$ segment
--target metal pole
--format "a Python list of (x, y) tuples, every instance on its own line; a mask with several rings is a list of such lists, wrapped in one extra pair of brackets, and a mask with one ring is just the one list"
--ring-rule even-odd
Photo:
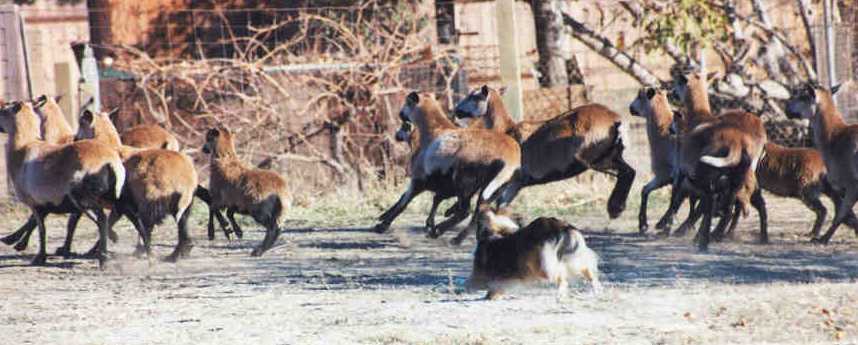
[(523, 118), (522, 84), (521, 81), (521, 69), (519, 61), (518, 33), (515, 12), (515, 0), (498, 0), (495, 2), (496, 8), (496, 14), (497, 34), (500, 57), (500, 66), (502, 83), (507, 87), (506, 92), (503, 97), (506, 106), (514, 120), (519, 121)]
[(835, 57), (834, 48), (835, 38), (833, 25), (832, 0), (824, 0), (824, 22), (825, 30), (826, 52), (827, 65), (828, 81), (829, 87), (833, 87), (837, 81), (835, 65), (836, 61)]
[(23, 49), (23, 53), (26, 81), (29, 100), (34, 98), (31, 73), (29, 61), (29, 55), (28, 48), (25, 31), (25, 24), (23, 15), (19, 12), (19, 8), (16, 4), (15, 8), (14, 6), (17, 17), (18, 17), (21, 45)]

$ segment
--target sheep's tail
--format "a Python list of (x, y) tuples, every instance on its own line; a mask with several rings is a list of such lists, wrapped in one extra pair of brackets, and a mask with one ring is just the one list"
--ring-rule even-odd
[(126, 176), (126, 170), (121, 160), (117, 158), (112, 160), (108, 164), (113, 174), (115, 179), (114, 190), (116, 200), (119, 200), (125, 184)]
[(481, 194), (483, 200), (488, 201), (493, 201), (497, 192), (502, 189), (503, 186), (510, 181), (512, 177), (519, 168), (517, 165), (511, 165), (500, 159), (497, 159), (492, 162), (487, 170), (488, 171), (487, 176), (492, 176), (492, 180), (486, 185)]
[(743, 149), (732, 148), (728, 153), (727, 157), (720, 157), (709, 155), (704, 155), (698, 160), (703, 163), (711, 166), (717, 168), (723, 168), (732, 167), (738, 165), (740, 162), (742, 154)]
[(201, 185), (198, 185), (195, 190), (194, 192), (194, 196), (198, 198), (208, 205), (212, 204), (212, 198), (210, 193), (209, 190)]

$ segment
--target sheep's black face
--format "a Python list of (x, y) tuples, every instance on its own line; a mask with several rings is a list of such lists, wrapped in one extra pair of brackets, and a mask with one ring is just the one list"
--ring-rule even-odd
[(679, 102), (684, 101), (687, 97), (689, 90), (689, 84), (688, 86), (689, 78), (685, 75), (679, 75), (673, 81), (673, 85), (670, 92), (669, 97)]
[(202, 148), (202, 152), (206, 154), (210, 154), (215, 152), (216, 147), (217, 139), (220, 135), (219, 129), (210, 129), (206, 135), (206, 141)]
[(411, 137), (413, 130), (413, 126), (411, 122), (403, 122), (400, 128), (396, 133), (395, 138), (398, 141), (403, 142), (408, 141), (412, 138)]
[(640, 90), (637, 96), (629, 106), (629, 111), (632, 116), (644, 117), (646, 113), (651, 113), (646, 110), (651, 108), (651, 99), (655, 96), (656, 92), (654, 88), (648, 87)]
[(95, 121), (94, 114), (89, 110), (85, 110), (80, 116), (78, 122), (78, 131), (75, 136), (76, 140), (90, 139), (95, 137), (95, 130), (94, 125)]
[[(415, 114), (418, 110), (418, 106), (420, 101), (419, 95), (415, 92), (411, 92), (406, 98), (405, 102), (399, 113), (400, 120), (403, 122), (403, 127), (404, 129), (406, 122), (410, 126), (413, 121)], [(401, 128), (400, 131), (403, 129)]]
[(455, 117), (461, 119), (467, 119), (478, 118), (486, 115), (488, 108), (488, 103), (490, 95), (490, 89), (484, 85), (480, 89), (472, 91), (468, 96), (460, 101), (456, 106), (454, 110)]
[(791, 96), (787, 103), (785, 111), (788, 118), (795, 119), (809, 119), (816, 113), (817, 103), (817, 86), (810, 83), (793, 91)]
[(4, 103), (0, 109), (0, 132), (5, 133), (10, 133), (11, 128), (14, 124), (14, 116), (21, 110), (22, 106), (22, 102), (14, 102), (10, 103)]

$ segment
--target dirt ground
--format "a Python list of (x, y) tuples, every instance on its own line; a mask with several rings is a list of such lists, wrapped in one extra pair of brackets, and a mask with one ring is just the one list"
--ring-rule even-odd
[[(453, 248), (445, 240), (426, 240), (421, 228), (429, 197), (422, 197), (394, 226), (394, 233), (381, 235), (367, 231), (381, 207), (395, 200), (395, 194), (365, 199), (361, 204), (319, 200), (290, 211), (285, 232), (275, 249), (258, 259), (247, 254), (264, 237), (260, 227), (245, 221), (244, 240), (205, 240), (205, 206), (196, 206), (192, 232), (196, 244), (191, 258), (174, 265), (158, 260), (169, 253), (175, 243), (175, 224), (170, 220), (155, 233), (157, 258), (139, 259), (131, 256), (135, 241), (131, 227), (124, 220), (118, 227), (120, 242), (111, 246), (117, 258), (102, 272), (92, 260), (49, 257), (49, 267), (28, 266), (38, 245), (35, 235), (29, 249), (22, 254), (0, 244), (0, 344), (526, 344), (762, 344), (858, 343), (858, 251), (852, 230), (844, 227), (829, 246), (810, 245), (803, 235), (812, 223), (812, 214), (797, 202), (768, 198), (772, 245), (755, 244), (756, 214), (752, 213), (739, 227), (740, 237), (732, 242), (714, 244), (709, 253), (697, 253), (689, 238), (636, 237), (637, 194), (631, 194), (629, 208), (619, 220), (607, 221), (602, 200), (564, 194), (544, 200), (534, 196), (558, 189), (554, 186), (525, 191), (518, 202), (530, 220), (538, 215), (557, 216), (585, 229), (589, 245), (601, 255), (606, 290), (596, 296), (584, 285), (560, 301), (549, 287), (522, 288), (499, 302), (482, 301), (483, 292), (464, 291), (474, 240)], [(83, 219), (74, 249), (84, 251), (96, 240), (93, 224)], [(3, 233), (14, 230), (27, 216), (19, 207), (5, 207)], [(65, 218), (52, 216), (50, 221), (49, 252), (61, 245)], [(651, 218), (660, 215), (664, 202), (652, 202)]]

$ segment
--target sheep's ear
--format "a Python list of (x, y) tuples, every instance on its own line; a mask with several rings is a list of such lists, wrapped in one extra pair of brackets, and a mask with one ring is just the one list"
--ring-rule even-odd
[(831, 92), (832, 96), (836, 94), (840, 89), (842, 85), (843, 84), (838, 84), (832, 87), (831, 88)]
[(54, 99), (55, 102), (58, 103), (61, 101), (64, 96), (64, 94), (62, 94), (55, 96)]
[(816, 97), (816, 88), (812, 83), (808, 83), (805, 87), (805, 91), (807, 95), (810, 99), (815, 99)]
[(209, 129), (206, 135), (207, 140), (214, 139), (212, 138), (217, 138), (220, 134), (219, 130), (215, 128)]
[(409, 93), (406, 99), (408, 104), (411, 105), (416, 105), (418, 102), (419, 104), (419, 94), (418, 96), (417, 92), (412, 92), (410, 93)]
[(483, 85), (480, 90), (481, 96), (485, 98), (487, 98), (489, 94), (490, 90), (490, 89), (487, 85)]
[(91, 111), (87, 109), (82, 114), (78, 122), (82, 125), (89, 126), (93, 123), (94, 119), (94, 115)]
[(706, 81), (709, 82), (718, 76), (718, 72), (716, 71), (717, 72), (712, 72), (706, 75)]
[(656, 93), (655, 89), (651, 87), (648, 87), (646, 90), (646, 97), (651, 100), (655, 95)]
[(108, 112), (107, 115), (111, 120), (111, 121), (115, 118), (121, 108), (117, 107)]
[(497, 91), (501, 96), (505, 95), (508, 89), (508, 87), (506, 86), (501, 86)]
[(48, 100), (47, 95), (41, 95), (33, 101), (33, 104), (34, 108), (40, 108), (46, 104), (47, 100)]

